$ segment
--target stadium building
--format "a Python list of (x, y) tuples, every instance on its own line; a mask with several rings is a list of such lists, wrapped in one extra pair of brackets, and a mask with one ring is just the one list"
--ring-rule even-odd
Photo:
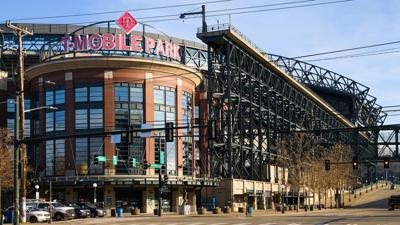
[[(34, 35), (24, 37), (26, 77), (25, 108), (33, 110), (25, 114), (25, 132), (28, 143), (29, 185), (40, 184), (41, 195), (46, 195), (51, 180), (55, 199), (71, 202), (93, 200), (95, 190), (98, 202), (104, 202), (106, 207), (140, 207), (143, 212), (151, 213), (158, 206), (159, 174), (166, 185), (163, 189), (163, 211), (175, 211), (184, 204), (195, 210), (196, 206), (231, 205), (234, 209), (250, 202), (257, 208), (268, 208), (281, 197), (291, 191), (287, 184), (287, 170), (274, 165), (275, 152), (272, 146), (282, 133), (297, 129), (323, 129), (381, 125), (385, 117), (375, 99), (368, 94), (369, 88), (355, 81), (333, 72), (298, 60), (265, 53), (231, 25), (222, 25), (199, 28), (197, 35), (204, 43), (198, 43), (149, 32), (150, 26), (143, 26), (141, 31), (126, 32), (115, 25), (115, 20), (82, 27), (66, 24), (18, 24), (32, 30)], [(13, 51), (19, 42), (12, 32), (1, 24), (1, 66), (3, 77), (0, 101), (7, 102), (7, 107), (0, 107), (0, 125), (9, 129), (12, 135), (15, 124), (15, 83), (8, 78), (16, 78), (18, 57)], [(367, 144), (378, 137), (372, 133), (357, 134), (363, 147), (358, 149), (366, 158), (374, 154), (375, 148)], [(166, 140), (166, 122), (174, 125), (172, 140)], [(334, 138), (346, 138), (346, 134), (341, 134)], [(208, 129), (213, 122), (213, 130)]]

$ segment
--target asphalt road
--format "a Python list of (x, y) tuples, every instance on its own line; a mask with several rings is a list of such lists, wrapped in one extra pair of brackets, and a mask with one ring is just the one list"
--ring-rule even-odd
[(215, 215), (210, 214), (204, 215), (181, 216), (175, 215), (167, 215), (160, 218), (153, 216), (127, 217), (117, 218), (106, 217), (108, 218), (74, 220), (61, 222), (55, 222), (55, 224), (64, 224), (99, 225), (104, 224), (109, 225), (113, 224), (146, 225), (400, 225), (400, 210), (389, 211), (387, 205), (387, 198), (391, 195), (396, 194), (400, 194), (400, 191), (387, 189), (373, 191), (360, 198), (356, 202), (352, 201), (353, 207), (348, 209), (337, 209), (295, 213), (289, 214), (269, 213), (269, 214), (257, 212), (253, 217), (247, 217), (243, 214)]

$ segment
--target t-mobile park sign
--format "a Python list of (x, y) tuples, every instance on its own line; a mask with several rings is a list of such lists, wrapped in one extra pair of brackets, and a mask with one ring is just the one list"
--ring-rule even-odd
[(172, 42), (160, 39), (156, 39), (149, 37), (144, 37), (136, 35), (130, 34), (130, 44), (127, 44), (125, 34), (89, 34), (91, 35), (67, 36), (63, 37), (62, 40), (64, 48), (64, 53), (72, 52), (77, 51), (87, 51), (91, 50), (95, 51), (104, 50), (106, 51), (111, 50), (123, 51), (144, 52), (148, 54), (153, 54), (153, 55), (169, 57), (178, 61), (181, 61), (179, 46)]
[(181, 57), (180, 56), (179, 46), (170, 41), (168, 41), (146, 37), (130, 34), (131, 32), (138, 24), (135, 18), (127, 11), (121, 17), (116, 20), (116, 24), (130, 36), (130, 44), (127, 44), (125, 34), (97, 34), (74, 36), (69, 36), (63, 37), (62, 41), (64, 46), (64, 54), (73, 51), (86, 51), (91, 50), (96, 51), (103, 50), (107, 51), (111, 50), (122, 51), (131, 51), (150, 54), (168, 57), (180, 61)]

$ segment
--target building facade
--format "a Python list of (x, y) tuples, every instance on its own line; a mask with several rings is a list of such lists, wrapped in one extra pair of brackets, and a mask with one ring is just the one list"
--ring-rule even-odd
[[(344, 91), (324, 83), (322, 88), (308, 80), (298, 80), (313, 73), (295, 68), (302, 62), (284, 63), (289, 59), (272, 55), (266, 56), (230, 26), (224, 30), (212, 29), (198, 35), (209, 46), (180, 39), (144, 32), (136, 32), (126, 35), (122, 30), (110, 27), (110, 21), (104, 26), (89, 26), (32, 24), (26, 25), (35, 31), (34, 37), (25, 41), (27, 71), (25, 108), (33, 110), (25, 114), (25, 134), (27, 140), (30, 184), (40, 184), (42, 194), (46, 195), (51, 181), (55, 199), (68, 202), (85, 201), (93, 202), (95, 197), (108, 208), (117, 206), (142, 208), (142, 212), (150, 213), (157, 208), (161, 173), (163, 207), (163, 211), (177, 211), (182, 205), (190, 205), (193, 211), (199, 206), (231, 206), (235, 210), (248, 204), (260, 209), (269, 208), (294, 194), (288, 185), (288, 171), (274, 164), (272, 145), (280, 132), (303, 128), (310, 129), (351, 127), (359, 123), (357, 115), (369, 115), (364, 122), (370, 124), (380, 123), (379, 111), (373, 103), (370, 110), (378, 114), (371, 116), (366, 107), (358, 107), (361, 95)], [(0, 107), (0, 124), (13, 134), (15, 125), (15, 84), (8, 80), (0, 95), (0, 100), (7, 102), (7, 107)], [(15, 73), (16, 58), (11, 52), (2, 50), (1, 58), (11, 79)], [(217, 128), (216, 140), (210, 140), (209, 120), (216, 120)], [(165, 125), (173, 122), (173, 140), (167, 142)], [(8, 35), (4, 40), (9, 43), (16, 43), (11, 32), (2, 27)]]

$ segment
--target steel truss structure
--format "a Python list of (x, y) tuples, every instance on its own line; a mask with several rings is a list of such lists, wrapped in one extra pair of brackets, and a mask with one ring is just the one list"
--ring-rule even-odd
[[(339, 95), (346, 95), (352, 99), (355, 105), (349, 119), (355, 124), (357, 123), (362, 126), (369, 126), (382, 125), (386, 117), (386, 114), (382, 112), (382, 107), (376, 103), (376, 98), (368, 94), (369, 88), (353, 80), (341, 75), (323, 68), (298, 60), (277, 55), (269, 54), (268, 55), (274, 63), (278, 65), (298, 80), (308, 86), (312, 89), (321, 88), (329, 89), (330, 92), (335, 91)], [(328, 98), (327, 101), (333, 103)]]
[[(329, 110), (324, 109), (311, 98), (277, 73), (275, 69), (264, 60), (256, 56), (257, 51), (261, 53), (259, 49), (239, 32), (231, 26), (223, 26), (219, 25), (207, 27), (207, 32), (199, 28), (197, 36), (208, 45), (208, 59), (207, 88), (209, 105), (208, 112), (208, 119), (217, 121), (218, 132), (216, 141), (210, 143), (211, 164), (210, 171), (212, 176), (258, 180), (269, 180), (268, 174), (264, 174), (274, 152), (272, 147), (278, 138), (288, 132), (299, 130), (341, 129), (347, 127), (344, 122), (335, 118)], [(347, 143), (357, 139), (357, 152), (370, 155), (377, 152), (367, 135), (371, 136), (372, 132), (357, 133), (356, 137), (343, 133), (333, 132), (325, 135), (324, 139), (332, 141), (340, 140)], [(352, 94), (356, 96), (356, 100), (366, 101), (367, 91), (355, 90), (354, 86), (358, 84), (353, 82)], [(306, 79), (304, 74), (311, 74), (319, 76), (319, 80), (331, 80), (319, 73), (312, 73), (286, 66), (286, 70), (290, 68), (291, 75), (294, 71), (302, 72), (302, 79)], [(365, 120), (375, 125), (377, 122), (375, 117), (373, 121)], [(344, 84), (337, 82), (337, 89)], [(365, 106), (360, 106), (360, 111), (365, 110)], [(273, 62), (281, 62), (282, 58)]]

